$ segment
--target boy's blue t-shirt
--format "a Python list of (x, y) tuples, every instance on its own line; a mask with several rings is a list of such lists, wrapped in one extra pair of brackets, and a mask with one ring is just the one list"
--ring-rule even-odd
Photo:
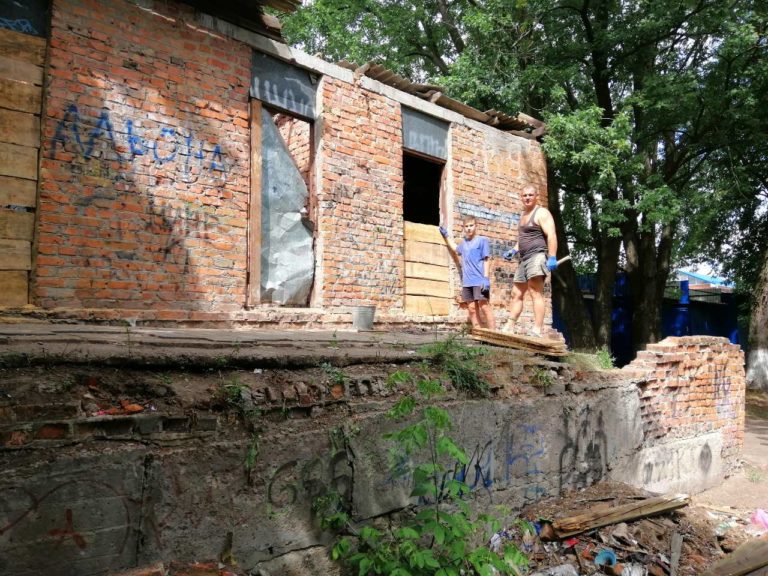
[(484, 259), (490, 257), (490, 248), (488, 239), (482, 236), (476, 236), (471, 240), (463, 240), (457, 247), (457, 253), (461, 256), (462, 266), (462, 287), (480, 286), (484, 283), (483, 262)]

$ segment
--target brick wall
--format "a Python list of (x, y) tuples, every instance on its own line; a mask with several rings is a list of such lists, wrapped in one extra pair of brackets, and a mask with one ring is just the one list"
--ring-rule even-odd
[(641, 414), (645, 447), (677, 439), (691, 438), (711, 432), (722, 432), (723, 440), (722, 459), (732, 465), (741, 452), (744, 434), (745, 398), (744, 354), (739, 346), (731, 344), (724, 338), (702, 336), (670, 337), (657, 344), (650, 344), (646, 350), (639, 352), (637, 358), (622, 370), (635, 373), (640, 379)]
[(246, 46), (189, 25), (192, 9), (176, 2), (158, 3), (150, 11), (125, 1), (55, 0), (53, 4), (49, 76), (44, 118), (35, 302), (43, 307), (154, 309), (156, 319), (184, 319), (190, 310), (237, 310), (244, 302), (246, 255), (245, 239), (248, 190), (248, 88), (251, 50)]
[(328, 307), (377, 303), (382, 309), (403, 310), (404, 275), (402, 197), (402, 135), (399, 103), (337, 79), (326, 78), (321, 85), (323, 120), (318, 159), (320, 170), (317, 190), (319, 235), (317, 256), (318, 270), (323, 281), (316, 304)]

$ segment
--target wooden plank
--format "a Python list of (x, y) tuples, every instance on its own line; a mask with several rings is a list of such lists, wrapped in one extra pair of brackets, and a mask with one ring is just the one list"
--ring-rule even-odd
[(42, 86), (43, 78), (43, 67), (2, 56), (0, 56), (0, 78), (22, 82), (35, 85)]
[(28, 304), (28, 272), (24, 271), (0, 271), (0, 307), (16, 307)]
[(568, 354), (565, 344), (559, 341), (542, 338), (531, 337), (506, 333), (498, 331), (479, 328), (472, 329), (472, 337), (477, 340), (495, 345), (554, 356), (563, 356)]
[(451, 293), (449, 283), (439, 281), (411, 278), (406, 278), (405, 285), (405, 293), (409, 295), (417, 295), (434, 296), (442, 298), (451, 298)]
[[(419, 278), (439, 281), (448, 283), (450, 278), (450, 268), (446, 266), (442, 266), (415, 262), (406, 262), (405, 274), (406, 278)], [(0, 195), (2, 189), (0, 186)]]
[(5, 239), (26, 240), (31, 242), (33, 238), (34, 220), (34, 214), (30, 212), (23, 212), (4, 209), (0, 209), (0, 238)]
[(703, 576), (738, 576), (754, 574), (759, 569), (768, 566), (768, 540), (762, 539), (748, 541), (741, 545), (732, 553), (716, 563), (710, 570), (706, 572)]
[(31, 242), (20, 240), (10, 240), (0, 239), (0, 270), (31, 270)]
[(438, 244), (442, 246), (446, 246), (445, 242), (440, 234), (437, 226), (415, 223), (404, 221), (404, 236), (406, 240), (410, 240)]
[(12, 80), (0, 79), (0, 107), (18, 111), (39, 114), (41, 113), (42, 91), (42, 87)]
[(0, 175), (17, 177), (36, 181), (38, 172), (38, 149), (29, 147), (0, 142)]
[(29, 113), (7, 110), (0, 107), (0, 142), (4, 142), (24, 146), (39, 148), (40, 144), (40, 121), (39, 117)]
[(47, 42), (45, 38), (38, 37), (6, 29), (0, 29), (0, 55), (13, 59), (25, 62), (38, 66), (43, 66), (45, 61), (46, 48)]
[(434, 316), (447, 316), (450, 312), (452, 303), (451, 299), (428, 296), (405, 295), (405, 313)]
[(650, 498), (610, 508), (600, 507), (572, 516), (555, 520), (551, 525), (557, 538), (566, 538), (590, 530), (605, 526), (646, 517), (670, 511), (686, 506), (690, 503), (690, 498), (684, 494), (674, 494)]
[(248, 267), (246, 297), (246, 305), (252, 307), (260, 304), (261, 260), (262, 232), (261, 220), (262, 204), (262, 103), (258, 100), (250, 100), (250, 190), (249, 198), (248, 243)]
[(405, 259), (406, 261), (423, 263), (442, 266), (448, 266), (450, 258), (449, 249), (444, 245), (413, 241), (405, 239)]
[(36, 182), (33, 180), (28, 180), (5, 176), (0, 176), (0, 207), (11, 205), (15, 206), (32, 207), (36, 207)]

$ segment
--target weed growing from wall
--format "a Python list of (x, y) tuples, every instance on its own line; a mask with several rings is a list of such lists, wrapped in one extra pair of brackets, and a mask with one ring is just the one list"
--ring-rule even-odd
[(443, 372), (457, 389), (473, 394), (487, 396), (489, 392), (490, 387), (484, 375), (490, 368), (487, 361), (487, 350), (482, 347), (472, 347), (459, 342), (456, 336), (451, 336), (445, 340), (424, 346), (419, 350), (427, 357), (426, 362), (431, 366)]

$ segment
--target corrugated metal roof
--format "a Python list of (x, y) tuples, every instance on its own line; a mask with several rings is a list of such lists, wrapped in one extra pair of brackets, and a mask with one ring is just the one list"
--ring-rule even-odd
[(497, 110), (488, 110), (483, 112), (447, 96), (441, 87), (436, 85), (415, 83), (374, 62), (370, 62), (360, 66), (354, 63), (343, 60), (337, 64), (352, 71), (358, 75), (362, 75), (451, 110), (471, 119), (526, 138), (534, 139), (544, 134), (547, 126), (541, 121), (524, 114), (519, 114), (513, 117)]

